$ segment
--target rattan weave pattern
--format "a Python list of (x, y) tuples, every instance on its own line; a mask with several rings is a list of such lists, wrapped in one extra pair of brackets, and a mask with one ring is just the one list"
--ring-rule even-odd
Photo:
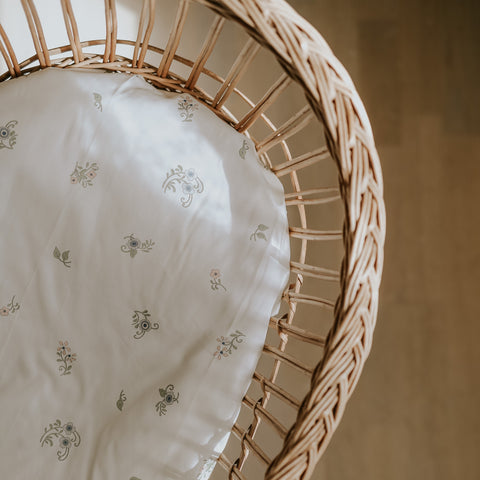
[[(191, 93), (239, 131), (249, 133), (249, 128), (259, 119), (273, 132), (255, 145), (262, 159), (278, 176), (290, 175), (293, 191), (286, 194), (286, 204), (298, 207), (301, 227), (291, 226), (290, 236), (301, 241), (299, 260), (291, 262), (291, 273), (295, 280), (285, 295), (289, 314), (279, 318), (272, 318), (270, 324), (281, 335), (278, 346), (265, 345), (264, 352), (274, 358), (274, 368), (269, 376), (256, 372), (253, 380), (259, 383), (265, 395), (257, 402), (246, 396), (243, 402), (252, 412), (253, 421), (246, 431), (236, 424), (232, 432), (241, 440), (241, 452), (235, 462), (221, 455), (219, 462), (226, 470), (228, 478), (245, 479), (243, 468), (250, 452), (268, 466), (265, 479), (308, 479), (341, 419), (346, 404), (357, 382), (370, 349), (376, 319), (385, 230), (382, 175), (370, 125), (362, 103), (348, 74), (318, 32), (282, 0), (194, 0), (218, 14), (196, 60), (185, 59), (176, 54), (189, 8), (190, 0), (180, 0), (176, 18), (165, 48), (149, 45), (158, 6), (156, 0), (144, 0), (136, 39), (117, 39), (117, 17), (115, 0), (105, 0), (105, 39), (82, 41), (70, 0), (60, 0), (70, 45), (48, 50), (40, 19), (33, 0), (21, 0), (37, 54), (19, 64), (5, 29), (0, 25), (0, 51), (9, 69), (0, 79), (4, 81), (45, 67), (80, 68), (96, 68), (140, 74), (157, 87)], [(260, 47), (265, 47), (274, 54), (286, 73), (265, 94), (255, 105), (235, 87)], [(221, 30), (229, 23), (224, 20), (231, 20), (241, 25), (251, 37), (226, 76), (222, 78), (204, 67), (213, 50)], [(264, 113), (293, 80), (303, 89), (309, 105), (277, 129)], [(339, 188), (302, 191), (296, 172), (331, 156), (337, 164)], [(309, 228), (305, 206), (334, 201), (341, 197), (345, 213), (343, 232), (313, 230)], [(344, 258), (340, 273), (305, 263), (308, 242), (343, 238)], [(334, 321), (327, 338), (294, 326), (293, 319), (299, 302), (334, 310)], [(328, 145), (293, 159), (286, 140), (301, 131), (315, 115), (323, 125)], [(279, 386), (276, 381), (280, 365), (288, 365), (310, 376), (310, 390), (301, 405), (294, 395)], [(324, 348), (323, 355), (314, 369), (284, 352), (289, 336)], [(282, 449), (272, 462), (254, 438), (261, 421), (269, 422), (284, 441)], [(318, 295), (306, 295), (301, 292), (306, 277), (340, 282), (340, 295), (334, 304)], [(268, 409), (268, 400), (272, 394), (299, 412), (296, 420), (289, 432)], [(250, 111), (238, 120), (223, 106), (233, 92), (250, 105)], [(211, 95), (197, 86), (200, 75), (206, 75), (221, 84), (218, 91)], [(281, 145), (286, 161), (273, 166), (267, 152), (275, 145)], [(174, 59), (191, 69), (189, 78), (182, 78), (171, 70)], [(159, 66), (145, 63), (148, 50), (162, 55)], [(117, 45), (129, 45), (134, 49), (131, 58), (118, 56)], [(85, 53), (85, 46), (104, 46), (102, 55)], [(61, 53), (62, 59), (52, 58)]]
[(370, 350), (377, 311), (379, 286), (383, 260), (383, 247), (385, 227), (385, 214), (383, 202), (383, 187), (378, 156), (375, 148), (370, 125), (360, 99), (348, 74), (317, 31), (285, 3), (273, 1), (264, 2), (251, 0), (230, 2), (200, 0), (222, 15), (242, 23), (259, 42), (273, 51), (289, 75), (302, 85), (312, 109), (324, 123), (331, 153), (339, 168), (339, 181), (346, 214), (344, 229), (345, 258), (341, 270), (341, 294), (335, 306), (335, 323), (328, 336), (324, 356), (312, 375), (311, 390), (301, 405), (296, 423), (288, 433), (282, 450), (269, 467), (266, 478), (271, 479), (289, 478), (302, 479), (309, 477), (342, 416), (347, 401), (356, 385), (365, 360)]

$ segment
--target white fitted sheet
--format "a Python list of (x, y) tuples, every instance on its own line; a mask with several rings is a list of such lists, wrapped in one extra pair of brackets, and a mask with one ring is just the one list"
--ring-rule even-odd
[(260, 164), (252, 144), (191, 97), (158, 91), (139, 77), (117, 74), (49, 69), (0, 85), (0, 428), (0, 477), (17, 479), (143, 480), (208, 478), (211, 462), (221, 451), (239, 411), (263, 345), (270, 316), (277, 311), (289, 270), (288, 227), (282, 187), (277, 178)]

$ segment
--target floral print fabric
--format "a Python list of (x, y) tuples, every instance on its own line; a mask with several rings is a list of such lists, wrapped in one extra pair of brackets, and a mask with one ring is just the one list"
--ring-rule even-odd
[(207, 480), (227, 440), (261, 352), (270, 316), (275, 312), (288, 277), (289, 253), (287, 221), (281, 183), (258, 163), (253, 143), (229, 127), (192, 96), (157, 91), (142, 79), (123, 74), (47, 69), (0, 85), (0, 244), (0, 431), (6, 434), (0, 444), (0, 478), (62, 480), (69, 477), (88, 480), (155, 479)]

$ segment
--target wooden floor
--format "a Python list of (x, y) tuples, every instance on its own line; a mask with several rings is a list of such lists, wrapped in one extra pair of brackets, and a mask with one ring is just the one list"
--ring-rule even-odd
[(384, 171), (387, 224), (385, 263), (378, 321), (371, 356), (332, 443), (317, 468), (314, 479), (345, 480), (478, 480), (480, 476), (480, 226), (478, 209), (480, 200), (480, 4), (474, 1), (416, 0), (291, 0), (292, 5), (319, 29), (350, 73), (364, 101), (372, 123)]

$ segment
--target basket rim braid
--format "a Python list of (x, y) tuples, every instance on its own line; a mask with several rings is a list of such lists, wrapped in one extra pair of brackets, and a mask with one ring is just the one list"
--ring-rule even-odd
[[(279, 348), (264, 347), (275, 359), (275, 368), (270, 379), (255, 373), (253, 379), (260, 383), (265, 396), (256, 403), (246, 396), (242, 402), (251, 408), (256, 420), (246, 432), (233, 427), (242, 444), (242, 455), (233, 463), (221, 454), (218, 462), (228, 471), (228, 477), (243, 480), (242, 466), (250, 450), (266, 462), (266, 456), (252, 439), (260, 417), (278, 428), (284, 438), (281, 452), (269, 463), (265, 476), (266, 480), (309, 479), (341, 419), (347, 402), (353, 392), (371, 348), (373, 333), (376, 321), (386, 225), (382, 174), (370, 124), (362, 102), (347, 71), (334, 55), (320, 33), (283, 0), (180, 0), (176, 18), (166, 46), (162, 49), (149, 44), (154, 22), (156, 0), (143, 0), (137, 39), (133, 41), (117, 38), (116, 0), (105, 0), (105, 39), (81, 41), (71, 0), (60, 0), (70, 45), (48, 49), (34, 0), (21, 0), (37, 54), (20, 63), (4, 29), (0, 23), (0, 50), (9, 71), (0, 76), (0, 82), (51, 66), (63, 68), (95, 68), (139, 74), (156, 87), (193, 94), (221, 118), (248, 135), (248, 128), (259, 118), (273, 131), (265, 140), (256, 143), (257, 153), (277, 176), (290, 175), (296, 193), (285, 195), (291, 205), (298, 205), (302, 226), (290, 229), (290, 236), (302, 240), (300, 262), (291, 261), (291, 273), (296, 274), (296, 282), (285, 294), (289, 307), (288, 315), (270, 320), (270, 326), (277, 329), (282, 340)], [(345, 214), (342, 232), (322, 232), (307, 228), (305, 208), (311, 201), (303, 198), (314, 191), (300, 191), (296, 171), (331, 156), (338, 170), (339, 191)], [(272, 51), (285, 73), (255, 105), (236, 88), (236, 84), (260, 46)], [(251, 38), (242, 51), (225, 79), (206, 69), (205, 65), (226, 19), (238, 23)], [(190, 2), (206, 6), (218, 15), (195, 62), (176, 55)], [(264, 112), (292, 80), (302, 88), (309, 105), (276, 130)], [(334, 272), (305, 264), (307, 241), (337, 238), (343, 238), (344, 255), (339, 276)], [(333, 325), (325, 339), (291, 325), (299, 301), (333, 307)], [(324, 128), (328, 146), (293, 159), (284, 140), (306, 126), (313, 112)], [(301, 403), (274, 383), (281, 360), (311, 375), (309, 392)], [(306, 368), (283, 352), (288, 335), (324, 347), (323, 356), (314, 369)], [(340, 281), (340, 293), (334, 305), (318, 298), (299, 293), (305, 276)], [(269, 394), (275, 394), (298, 410), (296, 421), (288, 431), (284, 431), (265, 409)], [(237, 121), (223, 105), (231, 93), (237, 94), (251, 106), (249, 113)], [(222, 84), (214, 98), (196, 85), (202, 73)], [(275, 145), (281, 146), (288, 161), (274, 167), (268, 159), (267, 150)], [(170, 70), (174, 59), (192, 69), (189, 78), (183, 79)], [(119, 56), (116, 51), (117, 43), (135, 47), (131, 59)], [(145, 62), (148, 50), (163, 55), (160, 64), (154, 67)], [(105, 45), (103, 56), (88, 54), (82, 48), (94, 45)], [(52, 60), (51, 56), (71, 52), (71, 57)]]
[(383, 182), (378, 154), (376, 150), (370, 123), (362, 102), (349, 75), (317, 30), (283, 0), (196, 0), (220, 14), (241, 24), (255, 40), (273, 52), (288, 75), (303, 87), (307, 99), (314, 112), (324, 125), (330, 152), (338, 166), (340, 188), (345, 210), (345, 221), (343, 231), (345, 255), (340, 274), (341, 293), (335, 305), (334, 324), (327, 338), (324, 355), (312, 374), (310, 391), (302, 402), (296, 421), (287, 434), (282, 450), (270, 465), (265, 478), (270, 480), (283, 478), (296, 479), (309, 479), (318, 460), (324, 451), (341, 419), (347, 402), (355, 387), (371, 347), (378, 306), (378, 295), (383, 264), (383, 249), (385, 233), (385, 210), (383, 198)]

